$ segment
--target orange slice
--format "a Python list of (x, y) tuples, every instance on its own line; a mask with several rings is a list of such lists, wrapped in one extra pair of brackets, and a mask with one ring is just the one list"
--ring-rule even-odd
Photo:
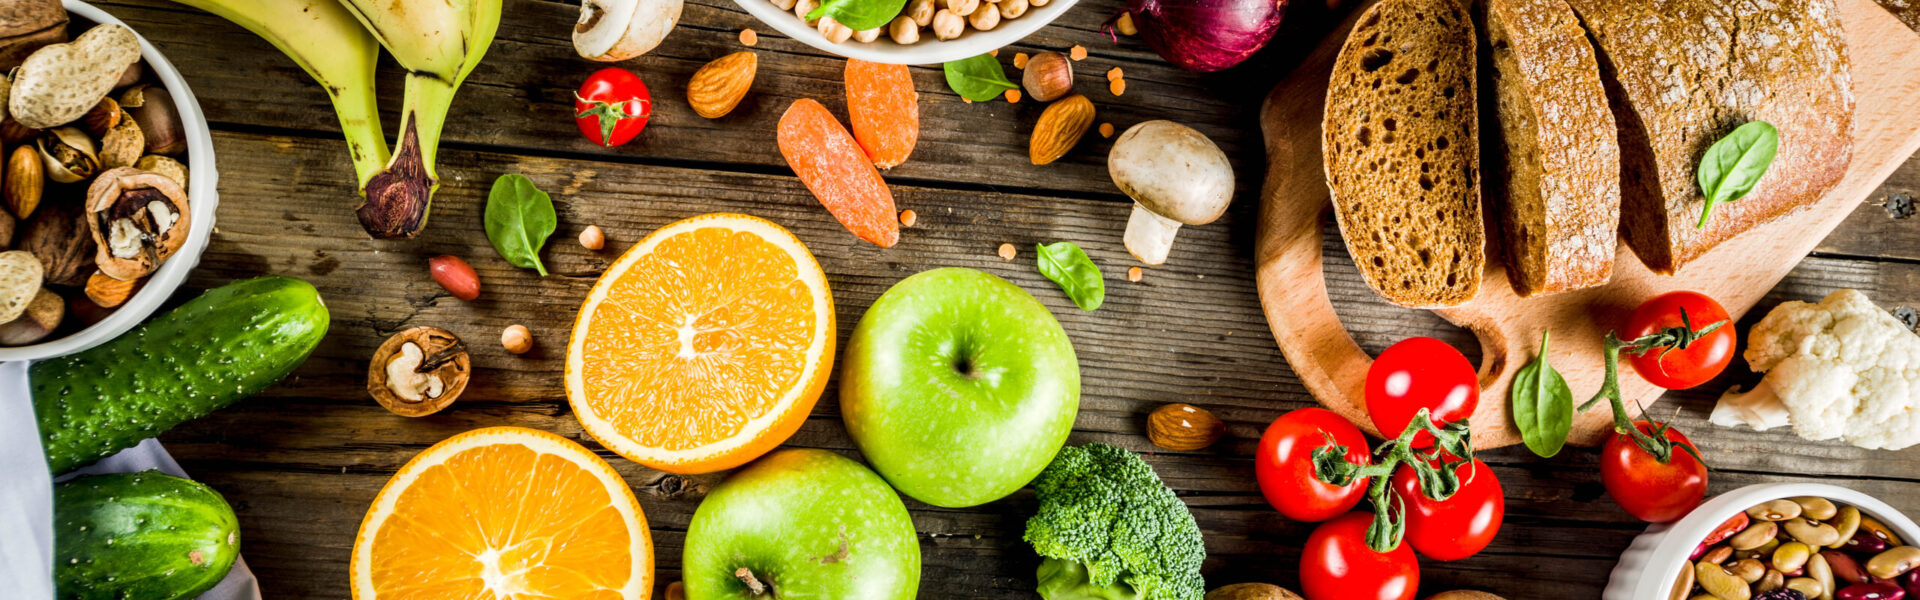
[(606, 462), (571, 440), (547, 432), (515, 427), (494, 427), (470, 431), (442, 441), (414, 457), (392, 477), (373, 502), (358, 532), (351, 559), (352, 597), (356, 600), (402, 600), (564, 598), (607, 600), (648, 598), (655, 566), (645, 516), (629, 487)]
[(778, 446), (801, 426), (823, 390), (834, 357), (835, 313), (825, 274), (800, 240), (773, 222), (740, 214), (710, 214), (665, 225), (622, 255), (598, 280), (580, 309), (568, 347), (565, 374), (567, 397), (583, 428), (604, 445), (623, 456), (659, 470), (685, 474), (713, 472), (739, 466)]

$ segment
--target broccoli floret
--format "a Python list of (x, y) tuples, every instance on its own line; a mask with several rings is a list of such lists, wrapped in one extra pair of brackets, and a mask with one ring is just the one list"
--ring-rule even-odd
[(1106, 444), (1094, 443), (1079, 447), (1065, 447), (1035, 482), (1040, 508), (1028, 522), (1024, 538), (1045, 559), (1039, 569), (1039, 593), (1048, 600), (1129, 599), (1154, 600), (1201, 600), (1205, 587), (1199, 571), (1206, 554), (1201, 534), (1191, 513), (1145, 462), (1131, 452)]

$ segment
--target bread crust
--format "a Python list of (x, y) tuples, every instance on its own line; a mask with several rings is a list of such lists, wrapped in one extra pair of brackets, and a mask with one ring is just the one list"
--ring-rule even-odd
[[(1842, 176), (1850, 160), (1854, 101), (1843, 34), (1833, 0), (1568, 0), (1593, 38), (1618, 125), (1622, 165), (1622, 234), (1641, 260), (1654, 272), (1674, 273), (1718, 244), (1756, 226), (1792, 214), (1817, 202)], [(1772, 123), (1780, 132), (1779, 152), (1771, 168), (1747, 197), (1715, 207), (1705, 228), (1696, 228), (1706, 202), (1696, 181), (1697, 164), (1709, 146), (1739, 125), (1756, 120)]]
[(1620, 214), (1619, 147), (1612, 133), (1616, 128), (1607, 100), (1592, 47), (1571, 8), (1562, 0), (1486, 0), (1477, 7), (1485, 43), (1487, 108), (1485, 167), (1487, 206), (1499, 226), (1502, 253), (1510, 283), (1520, 296), (1544, 295), (1602, 285), (1610, 279), (1617, 245)]
[(1342, 236), (1366, 283), (1388, 301), (1413, 308), (1458, 306), (1477, 295), (1485, 264), (1485, 238), (1479, 185), (1477, 96), (1475, 51), (1477, 40), (1467, 8), (1456, 0), (1380, 0), (1367, 10), (1344, 43), (1330, 78), (1323, 124), (1324, 166)]

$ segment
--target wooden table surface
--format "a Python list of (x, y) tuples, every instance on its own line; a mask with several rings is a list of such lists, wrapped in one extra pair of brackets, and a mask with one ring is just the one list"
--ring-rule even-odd
[[(1256, 298), (1251, 267), (1255, 197), (1265, 167), (1255, 120), (1258, 101), (1323, 26), (1318, 2), (1304, 2), (1274, 50), (1227, 74), (1199, 75), (1172, 69), (1134, 37), (1111, 43), (1097, 32), (1120, 0), (1086, 0), (1057, 22), (1000, 54), (1087, 47), (1091, 57), (1076, 64), (1079, 86), (1118, 129), (1153, 117), (1184, 121), (1210, 136), (1232, 156), (1240, 182), (1237, 203), (1219, 223), (1184, 229), (1168, 263), (1130, 284), (1121, 236), (1129, 205), (1104, 173), (1107, 141), (1092, 134), (1062, 162), (1039, 168), (1026, 161), (1026, 138), (1042, 106), (1032, 102), (966, 104), (948, 90), (938, 69), (913, 69), (921, 104), (921, 140), (910, 161), (886, 174), (900, 206), (920, 215), (897, 247), (886, 251), (848, 235), (791, 174), (772, 140), (776, 118), (794, 98), (812, 97), (843, 113), (842, 61), (772, 32), (727, 0), (693, 0), (664, 46), (624, 65), (651, 84), (657, 113), (638, 142), (606, 150), (580, 139), (570, 116), (571, 90), (599, 65), (576, 57), (568, 40), (577, 2), (508, 0), (497, 41), (456, 98), (438, 165), (444, 180), (427, 230), (417, 240), (371, 241), (354, 221), (352, 173), (326, 96), (299, 68), (262, 40), (216, 17), (161, 0), (108, 0), (101, 5), (152, 40), (183, 71), (213, 124), (222, 195), (216, 236), (189, 284), (195, 290), (269, 272), (315, 282), (333, 311), (332, 332), (296, 375), (261, 396), (180, 427), (162, 438), (191, 474), (223, 492), (241, 515), (245, 554), (269, 598), (346, 598), (349, 551), (365, 509), (392, 472), (420, 450), (459, 431), (508, 424), (548, 430), (579, 440), (607, 458), (634, 486), (650, 520), (662, 583), (676, 580), (684, 533), (702, 493), (718, 476), (683, 478), (650, 470), (599, 448), (570, 415), (559, 376), (574, 309), (609, 260), (646, 233), (672, 220), (714, 211), (748, 212), (786, 225), (811, 247), (830, 276), (844, 336), (875, 297), (903, 276), (942, 265), (979, 268), (1017, 282), (1051, 308), (1070, 334), (1084, 368), (1081, 410), (1070, 444), (1101, 441), (1140, 451), (1191, 507), (1207, 537), (1209, 586), (1251, 580), (1296, 586), (1299, 551), (1312, 526), (1280, 518), (1257, 493), (1249, 460), (1263, 426), (1287, 410), (1314, 405), (1277, 350)], [(1596, 452), (1578, 448), (1546, 461), (1516, 447), (1485, 453), (1506, 490), (1507, 521), (1491, 548), (1468, 560), (1423, 565), (1422, 594), (1474, 587), (1514, 598), (1597, 598), (1618, 555), (1644, 527), (1607, 500), (1596, 473)], [(1697, 391), (1672, 394), (1651, 412), (1672, 419), (1697, 442), (1711, 465), (1714, 493), (1758, 482), (1817, 480), (1852, 487), (1920, 516), (1920, 450), (1882, 452), (1708, 425), (1704, 419), (1721, 389), (1753, 379), (1742, 364)], [(1920, 219), (1895, 219), (1884, 205), (1907, 206), (1920, 190), (1920, 158), (1882, 187), (1754, 312), (1787, 300), (1814, 300), (1838, 288), (1859, 288), (1888, 308), (1920, 305)], [(921, 538), (925, 598), (1031, 598), (1037, 560), (1020, 536), (1035, 499), (1025, 491), (983, 507), (951, 511), (907, 501)], [(438, 416), (407, 420), (384, 411), (363, 391), (368, 359), (387, 335), (414, 324), (446, 327), (469, 340), (477, 373), (463, 398)], [(508, 172), (523, 173), (554, 195), (561, 225), (545, 253), (550, 277), (510, 267), (485, 242), (479, 210), (491, 179)], [(1327, 271), (1340, 312), (1370, 352), (1410, 335), (1437, 335), (1473, 352), (1472, 340), (1428, 313), (1390, 307), (1366, 290), (1336, 239), (1329, 239)], [(683, 100), (687, 79), (703, 63), (741, 48), (736, 34), (746, 26), (759, 31), (760, 71), (752, 94), (732, 115), (713, 121), (695, 116)], [(1076, 241), (1103, 267), (1110, 288), (1104, 308), (1080, 312), (1032, 266), (1034, 243)], [(1174, 400), (1208, 407), (1229, 423), (1230, 436), (1208, 452), (1158, 452), (1143, 436), (1146, 413)], [(426, 277), (426, 256), (462, 255), (480, 271), (486, 293), (476, 303), (454, 300)], [(854, 454), (831, 384), (809, 421), (788, 443)], [(515, 322), (531, 327), (538, 344), (528, 356), (509, 356), (493, 340)], [(381, 83), (391, 132), (401, 82), (386, 63)], [(591, 253), (572, 242), (588, 224), (605, 229), (609, 248)], [(1116, 65), (1126, 71), (1126, 94), (1110, 95), (1103, 74)], [(1012, 263), (994, 255), (1002, 241), (1022, 249)]]

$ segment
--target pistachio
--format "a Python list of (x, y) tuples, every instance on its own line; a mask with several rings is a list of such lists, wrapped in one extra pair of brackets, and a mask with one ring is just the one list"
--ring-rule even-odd
[(87, 207), (88, 214), (87, 225), (98, 248), (95, 260), (101, 272), (118, 279), (131, 280), (149, 275), (175, 253), (184, 242), (191, 224), (191, 212), (185, 192), (174, 181), (163, 176), (129, 167), (121, 167), (104, 173), (89, 187)]
[(367, 389), (376, 401), (393, 413), (408, 417), (418, 417), (432, 414), (451, 404), (465, 390), (471, 369), (469, 353), (457, 336), (443, 329), (432, 327), (414, 327), (393, 335), (377, 349), (369, 369)]
[(147, 142), (141, 128), (134, 119), (122, 119), (101, 140), (99, 158), (101, 168), (108, 170), (120, 167), (133, 167), (146, 151)]
[(44, 132), (37, 138), (36, 144), (41, 155), (48, 178), (58, 183), (75, 183), (93, 177), (99, 170), (97, 151), (94, 141), (78, 128), (68, 126), (55, 128)]
[(1802, 509), (1799, 504), (1787, 499), (1776, 499), (1751, 507), (1745, 511), (1748, 516), (1754, 519), (1766, 521), (1784, 521), (1801, 516)]
[(37, 151), (31, 147), (21, 146), (15, 148), (7, 160), (5, 173), (0, 178), (4, 180), (4, 199), (7, 210), (20, 219), (24, 220), (30, 217), (38, 206), (44, 191), (44, 166)]
[(1870, 558), (1865, 566), (1866, 571), (1874, 577), (1890, 579), (1906, 574), (1920, 564), (1920, 547), (1908, 546), (1900, 546), (1886, 550)]
[(20, 346), (34, 343), (43, 339), (59, 326), (64, 316), (66, 302), (62, 297), (42, 287), (32, 299), (23, 313), (16, 318), (0, 324), (0, 346)]

